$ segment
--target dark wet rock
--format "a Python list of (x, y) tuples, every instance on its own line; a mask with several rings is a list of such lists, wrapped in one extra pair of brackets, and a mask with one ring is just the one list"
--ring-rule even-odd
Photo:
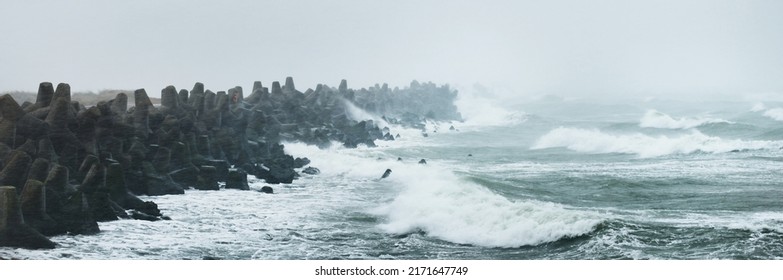
[(173, 109), (175, 109), (179, 107), (179, 97), (175, 87), (171, 85), (170, 85), (165, 88), (161, 90), (161, 105), (168, 108)]
[(229, 171), (229, 167), (230, 167), (227, 161), (223, 160), (208, 160), (204, 163), (215, 168), (215, 175), (214, 180), (217, 181), (225, 182), (228, 178)]
[(273, 194), (274, 192), (273, 188), (269, 186), (264, 186), (260, 189), (260, 193), (261, 192), (269, 194)]
[(42, 234), (47, 235), (51, 235), (63, 233), (58, 227), (57, 223), (47, 214), (46, 203), (46, 192), (44, 188), (44, 184), (40, 181), (36, 180), (29, 180), (27, 181), (20, 197), (22, 213), (26, 223)]
[(397, 161), (402, 161), (403, 160), (400, 156), (399, 158), (398, 156)]
[(134, 92), (134, 97), (135, 105), (133, 113), (133, 126), (135, 130), (135, 134), (142, 139), (146, 139), (150, 133), (149, 120), (150, 110), (152, 105), (145, 90), (143, 89), (139, 89)]
[(109, 193), (100, 191), (87, 195), (91, 212), (96, 221), (101, 222), (118, 220), (119, 218), (115, 209), (115, 203), (112, 201), (110, 199)]
[(10, 153), (10, 158), (5, 162), (4, 167), (0, 172), (0, 186), (13, 186), (20, 190), (22, 189), (26, 180), (28, 170), (31, 163), (31, 159), (29, 155), (20, 151), (14, 151)]
[(155, 216), (144, 213), (139, 211), (133, 210), (128, 210), (129, 214), (131, 218), (136, 220), (153, 221), (159, 221), (160, 219), (161, 218)]
[(37, 157), (48, 160), (51, 164), (58, 161), (58, 157), (54, 149), (54, 147), (51, 140), (47, 137), (41, 139), (38, 143), (38, 147), (37, 151), (38, 151)]
[(33, 228), (25, 223), (19, 201), (17, 197), (17, 191), (15, 187), (11, 186), (0, 186), (0, 246), (18, 247), (32, 249), (50, 249), (55, 248), (56, 244), (51, 241)]
[(386, 170), (383, 174), (381, 178), (381, 179), (389, 177), (391, 175), (392, 171), (391, 169), (386, 169)]
[(184, 188), (173, 181), (169, 175), (164, 173), (162, 174), (155, 169), (150, 162), (143, 162), (142, 167), (144, 179), (144, 184), (146, 184), (146, 194), (151, 195), (184, 194)]
[(225, 188), (230, 189), (249, 190), (249, 187), (247, 179), (247, 172), (241, 169), (233, 168), (229, 170)]
[(190, 187), (195, 188), (198, 180), (199, 173), (199, 169), (194, 166), (183, 168), (175, 170), (169, 173), (169, 176), (176, 182), (184, 187)]
[(91, 194), (97, 191), (101, 188), (104, 188), (105, 173), (105, 169), (101, 165), (96, 162), (91, 165), (91, 167), (84, 177), (84, 178), (78, 190), (82, 192), (87, 194)]
[(122, 115), (126, 113), (127, 109), (128, 99), (127, 94), (123, 93), (118, 93), (115, 98), (111, 101), (111, 104), (110, 109), (113, 114), (118, 115)]
[(301, 168), (307, 165), (311, 162), (308, 158), (298, 158), (298, 157), (294, 159), (293, 168)]
[(282, 183), (289, 184), (296, 178), (297, 174), (292, 168), (281, 165), (277, 163), (271, 163), (268, 167), (262, 166), (257, 174), (254, 175), (258, 178), (264, 180), (270, 184), (278, 184)]
[(455, 129), (455, 128), (453, 125), (449, 127), (449, 130), (454, 131)]
[(272, 89), (271, 92), (272, 96), (278, 97), (278, 96), (282, 94), (282, 89), (279, 82), (278, 81), (274, 81), (272, 85)]
[(43, 182), (47, 179), (49, 171), (49, 161), (45, 159), (41, 158), (36, 158), (33, 162), (29, 170), (27, 177), (28, 181), (31, 180), (35, 180)]
[(207, 165), (203, 165), (199, 167), (200, 173), (199, 171), (198, 181), (194, 188), (201, 190), (219, 190), (219, 186), (217, 178), (217, 167)]
[(46, 188), (50, 188), (55, 191), (59, 193), (64, 193), (69, 191), (68, 185), (69, 177), (69, 170), (65, 167), (61, 165), (55, 164), (50, 170), (46, 179), (44, 183)]
[(343, 79), (342, 79), (339, 85), (339, 89), (338, 87), (339, 92), (347, 92), (348, 89), (347, 84), (347, 80)]
[(296, 90), (294, 84), (293, 78), (291, 77), (286, 77), (286, 78), (283, 90), (290, 92), (292, 92)]
[(422, 164), (427, 164), (427, 161), (424, 159), (422, 159), (417, 163)]
[(16, 121), (16, 135), (20, 137), (27, 138), (30, 140), (37, 140), (43, 137), (46, 137), (50, 129), (49, 125), (44, 120), (37, 118), (31, 114), (24, 114), (20, 119)]
[(45, 107), (49, 106), (54, 95), (54, 88), (52, 83), (48, 82), (41, 82), (39, 86), (35, 104), (39, 107)]
[(20, 119), (25, 113), (19, 104), (13, 98), (9, 93), (4, 95), (0, 96), (0, 116), (4, 120), (14, 122)]
[(49, 214), (70, 234), (97, 234), (100, 230), (89, 206), (88, 200), (84, 194), (80, 192), (76, 192), (69, 197), (64, 204), (60, 212)]
[(312, 175), (316, 175), (320, 174), (320, 170), (317, 168), (310, 166), (301, 171), (303, 172), (301, 173)]

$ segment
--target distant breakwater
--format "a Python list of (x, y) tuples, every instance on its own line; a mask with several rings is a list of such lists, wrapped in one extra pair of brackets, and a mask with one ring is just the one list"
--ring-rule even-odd
[[(57, 246), (47, 236), (66, 234), (97, 234), (100, 230), (98, 222), (126, 219), (155, 221), (168, 219), (153, 202), (140, 200), (137, 195), (183, 194), (185, 189), (219, 190), (221, 183), (227, 188), (249, 190), (247, 176), (252, 175), (271, 184), (290, 183), (300, 175), (295, 170), (309, 165), (308, 158), (295, 158), (284, 153), (282, 141), (296, 141), (326, 147), (336, 142), (350, 148), (362, 145), (373, 147), (376, 140), (395, 140), (389, 127), (379, 127), (380, 121), (357, 117), (356, 110), (382, 116), (382, 122), (422, 128), (425, 120), (461, 120), (453, 101), (458, 93), (447, 86), (414, 82), (408, 87), (390, 89), (386, 84), (357, 90), (349, 89), (344, 79), (337, 88), (321, 85), (303, 92), (296, 89), (292, 78), (288, 77), (283, 85), (275, 80), (270, 89), (255, 81), (251, 94), (245, 97), (241, 86), (214, 93), (197, 82), (190, 91), (169, 86), (161, 90), (160, 104), (155, 106), (143, 88), (133, 92), (134, 105), (128, 109), (128, 94), (122, 93), (88, 108), (71, 99), (70, 85), (41, 82), (35, 101), (20, 104), (8, 94), (0, 96), (0, 246), (43, 249)], [(317, 168), (309, 167), (301, 172), (312, 174), (318, 173)], [(262, 191), (273, 192), (272, 187), (264, 187)]]

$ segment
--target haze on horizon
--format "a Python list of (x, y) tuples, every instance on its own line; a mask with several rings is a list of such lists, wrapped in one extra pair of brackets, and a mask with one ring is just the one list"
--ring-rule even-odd
[(145, 88), (154, 96), (167, 85), (190, 89), (195, 82), (203, 82), (208, 89), (223, 90), (240, 84), (248, 91), (254, 80), (261, 80), (265, 86), (291, 75), (301, 90), (323, 83), (336, 87), (341, 79), (347, 79), (351, 88), (367, 87), (383, 82), (402, 87), (414, 79), (469, 88), (478, 83), (520, 96), (552, 94), (579, 97), (620, 96), (695, 97), (755, 94), (783, 100), (783, 1), (748, 0), (634, 1), (611, 0), (591, 1), (566, 0), (548, 1), (367, 1), (355, 0), (333, 1), (157, 1), (153, 0), (131, 1), (1, 1), (0, 27), (0, 92), (14, 90), (36, 91), (39, 81), (69, 82), (74, 91)]

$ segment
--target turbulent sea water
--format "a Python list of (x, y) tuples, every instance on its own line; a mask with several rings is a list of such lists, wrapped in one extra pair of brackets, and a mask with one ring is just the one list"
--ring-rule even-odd
[[(458, 130), (449, 130), (450, 123), (428, 124), (429, 138), (414, 130), (391, 128), (402, 136), (396, 141), (379, 141), (376, 148), (321, 150), (298, 143), (286, 143), (286, 151), (295, 156), (307, 156), (323, 173), (314, 176), (306, 175), (289, 185), (277, 185), (273, 196), (254, 191), (189, 191), (182, 195), (141, 198), (155, 201), (172, 221), (151, 222), (131, 220), (100, 223), (101, 234), (90, 236), (59, 236), (51, 239), (60, 245), (55, 250), (31, 250), (0, 248), (0, 257), (42, 259), (548, 259), (783, 259), (783, 135), (782, 109), (769, 105), (735, 102), (685, 105), (664, 102), (629, 105), (542, 101), (512, 110), (486, 110), (468, 117), (465, 123), (452, 123)], [(251, 179), (251, 188), (258, 190), (265, 184)], [(386, 168), (394, 170), (389, 178), (379, 180)], [(428, 165), (416, 164), (426, 158)]]

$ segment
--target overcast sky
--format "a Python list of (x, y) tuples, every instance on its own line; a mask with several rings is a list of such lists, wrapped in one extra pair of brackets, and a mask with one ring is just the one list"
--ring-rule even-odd
[(477, 82), (492, 87), (504, 87), (518, 94), (600, 95), (635, 94), (653, 95), (783, 93), (783, 1), (660, 1), (398, 1), (191, 1), (136, 0), (132, 1), (0, 1), (0, 90), (36, 90), (40, 81), (69, 82), (74, 90), (131, 89), (144, 87), (153, 95), (168, 84), (190, 89), (195, 81), (204, 82), (209, 89), (222, 90), (238, 85), (249, 88), (256, 79), (267, 85), (292, 75), (300, 91), (322, 82), (336, 87), (344, 77), (351, 87), (366, 87), (385, 82), (393, 86), (406, 86), (412, 79), (469, 86)]

